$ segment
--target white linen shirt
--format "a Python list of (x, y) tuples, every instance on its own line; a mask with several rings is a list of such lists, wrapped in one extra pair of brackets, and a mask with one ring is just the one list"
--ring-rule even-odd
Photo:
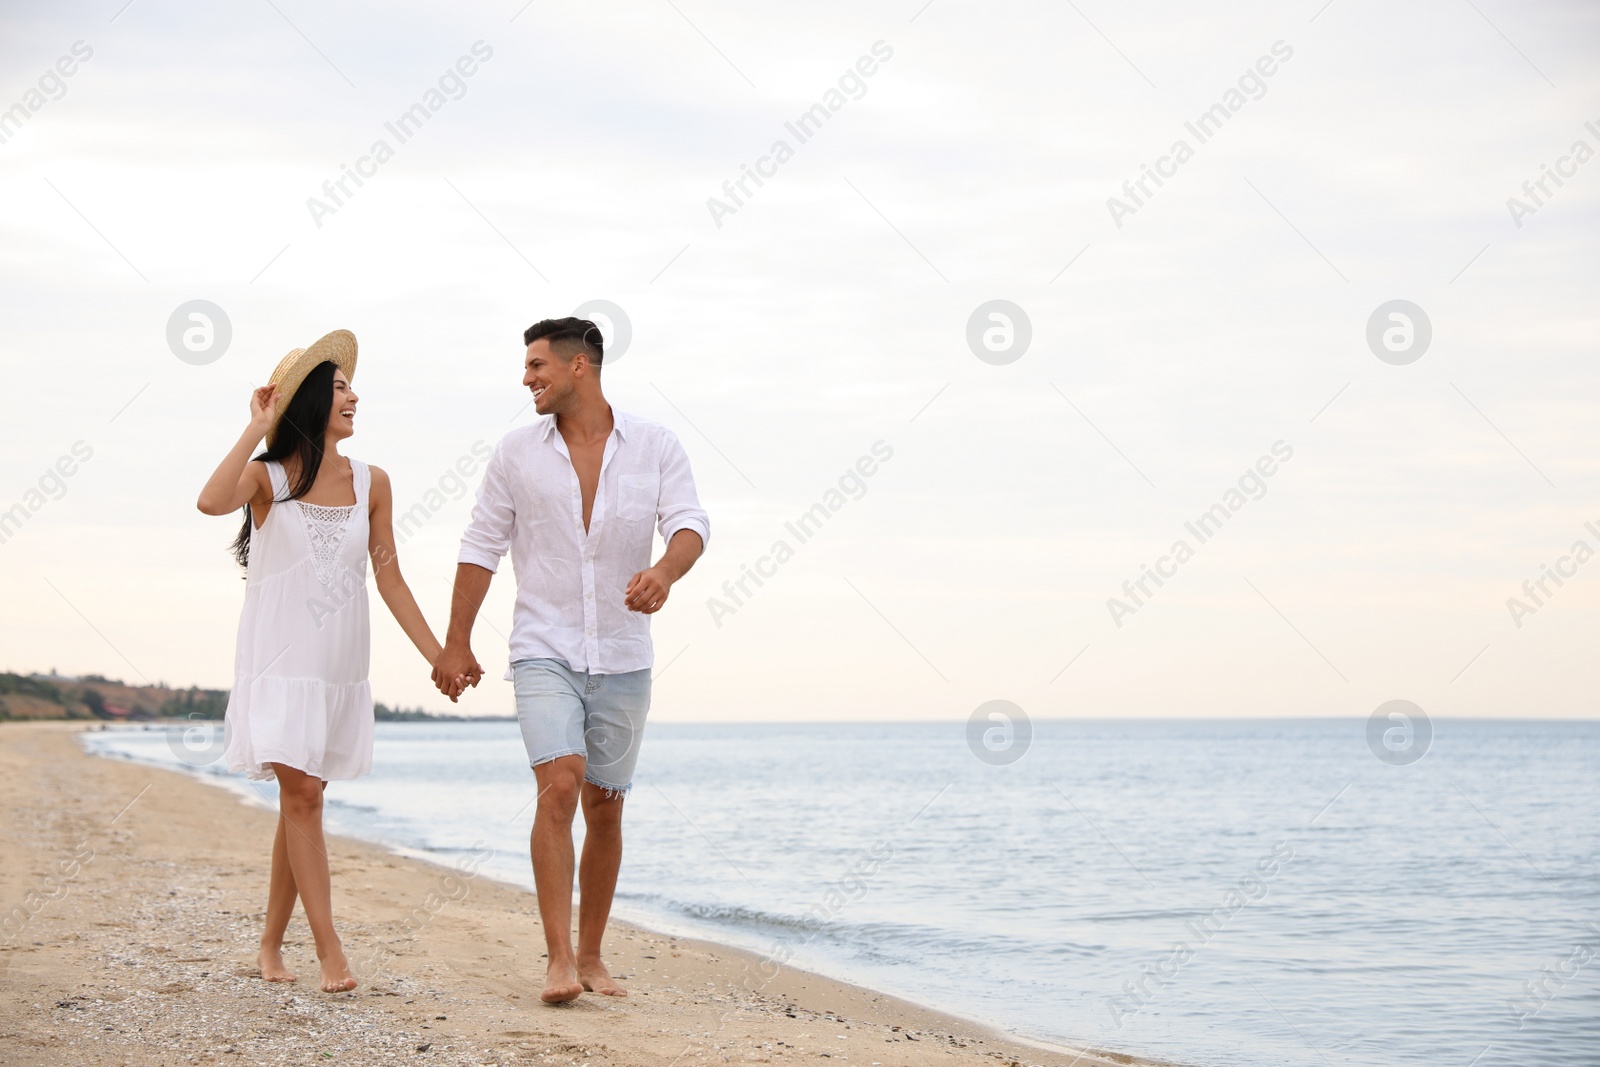
[(580, 484), (553, 414), (503, 436), (487, 466), (457, 560), (495, 571), (509, 549), (517, 585), (509, 661), (540, 657), (562, 660), (571, 670), (600, 674), (626, 673), (654, 666), (648, 615), (627, 609), (623, 597), (632, 575), (651, 566), (652, 531), (657, 527), (665, 541), (682, 529), (694, 530), (705, 544), (709, 539), (709, 519), (699, 504), (687, 456), (675, 434), (662, 425), (613, 409), (614, 428), (605, 444), (588, 532), (583, 528)]

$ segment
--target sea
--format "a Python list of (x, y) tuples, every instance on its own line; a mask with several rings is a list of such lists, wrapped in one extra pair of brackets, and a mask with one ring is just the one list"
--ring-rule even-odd
[[(1038, 720), (996, 746), (966, 723), (650, 724), (626, 812), (625, 852), (614, 915), (660, 931), (743, 947), (762, 957), (753, 978), (796, 967), (870, 987), (1048, 1045), (1109, 1049), (1195, 1067), (1571, 1067), (1600, 1065), (1600, 721), (1440, 721), (1395, 750), (1365, 720)], [(536, 789), (513, 721), (379, 723), (371, 776), (328, 788), (329, 829), (480, 876), (533, 887), (527, 847)], [(252, 783), (221, 766), (221, 724), (134, 725), (84, 734), (89, 752), (184, 770), (256, 804), (275, 804), (272, 783)]]

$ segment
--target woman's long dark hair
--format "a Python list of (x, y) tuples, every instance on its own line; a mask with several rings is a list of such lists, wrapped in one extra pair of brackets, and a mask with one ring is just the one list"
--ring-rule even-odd
[[(292, 457), (299, 473), (286, 500), (300, 499), (310, 491), (316, 479), (323, 457), (323, 446), (332, 411), (335, 364), (325, 360), (308, 374), (289, 402), (282, 417), (268, 438), (266, 450), (253, 458), (257, 461), (282, 461)], [(243, 525), (230, 548), (239, 566), (247, 569), (253, 520), (251, 505), (244, 505)]]

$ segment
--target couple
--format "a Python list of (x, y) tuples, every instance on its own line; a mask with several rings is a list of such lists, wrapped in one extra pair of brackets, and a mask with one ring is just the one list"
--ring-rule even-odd
[[(525, 331), (524, 384), (541, 419), (504, 436), (488, 464), (461, 547), (447, 639), (441, 647), (400, 573), (392, 528), (393, 493), (384, 471), (340, 454), (339, 444), (354, 433), (356, 340), (344, 330), (288, 354), (251, 400), (251, 422), (199, 495), (198, 508), (210, 516), (245, 512), (233, 549), (247, 580), (236, 651), (236, 677), (226, 714), (226, 759), (231, 769), (278, 782), (280, 815), (272, 851), (267, 908), (258, 961), (266, 981), (295, 981), (282, 958), (282, 940), (298, 896), (314, 938), (324, 992), (344, 992), (358, 985), (332, 922), (329, 868), (322, 828), (322, 797), (328, 781), (360, 777), (370, 770), (373, 734), (366, 559), (371, 555), (378, 592), (406, 634), (430, 664), (435, 685), (454, 701), (484, 673), (469, 647), (472, 626), (501, 558), (510, 551), (518, 586), (507, 679), (513, 681), (518, 720), (539, 789), (530, 849), (549, 959), (542, 1000), (559, 1004), (588, 991), (626, 997), (601, 960), (601, 947), (620, 864), (622, 809), (636, 763), (650, 697), (652, 654), (648, 620), (703, 551), (710, 525), (698, 502), (687, 457), (671, 430), (612, 409), (600, 389), (603, 337), (593, 321), (544, 319)], [(580, 804), (585, 818), (577, 949), (572, 944), (573, 819)], [(656, 527), (667, 545), (663, 556), (648, 565)], [(267, 450), (249, 458), (264, 437)]]

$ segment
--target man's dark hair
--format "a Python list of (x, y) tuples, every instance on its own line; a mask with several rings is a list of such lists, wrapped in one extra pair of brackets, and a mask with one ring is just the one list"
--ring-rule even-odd
[(603, 359), (603, 336), (596, 324), (590, 320), (573, 317), (541, 320), (528, 328), (524, 334), (524, 345), (530, 345), (541, 338), (547, 340), (552, 351), (564, 361), (569, 363), (580, 351), (587, 354), (590, 364), (597, 368), (601, 366)]

